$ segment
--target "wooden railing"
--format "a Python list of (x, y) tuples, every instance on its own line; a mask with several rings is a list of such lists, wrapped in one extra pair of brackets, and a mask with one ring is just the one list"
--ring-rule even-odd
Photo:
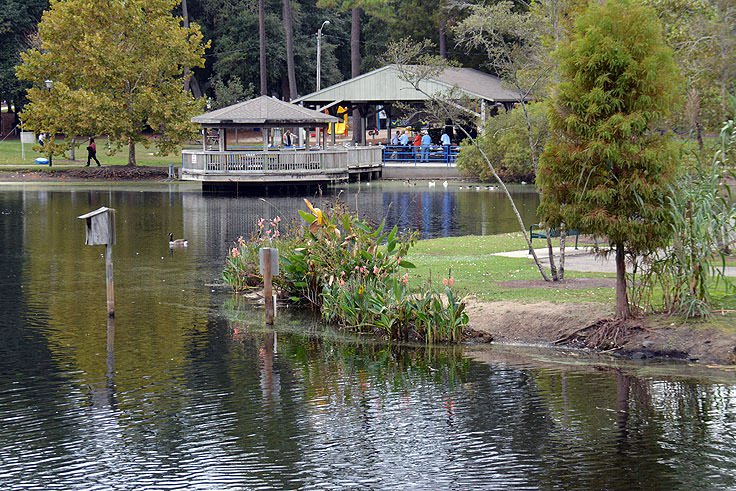
[(315, 171), (347, 171), (348, 167), (372, 163), (381, 164), (382, 154), (381, 147), (363, 147), (345, 148), (338, 147), (331, 149), (306, 151), (302, 150), (258, 151), (223, 151), (183, 150), (182, 155), (182, 172), (192, 174), (242, 174), (295, 173)]

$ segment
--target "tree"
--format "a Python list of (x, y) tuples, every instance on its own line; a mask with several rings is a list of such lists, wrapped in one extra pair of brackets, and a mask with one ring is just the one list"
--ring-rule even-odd
[(258, 0), (258, 21), (259, 43), (259, 61), (260, 83), (260, 91), (261, 95), (268, 95), (267, 82), (266, 53), (266, 31), (265, 0)]
[(558, 50), (561, 80), (554, 95), (550, 112), (551, 139), (540, 161), (537, 183), (542, 190), (540, 212), (546, 223), (554, 225), (564, 222), (582, 232), (607, 236), (616, 256), (617, 277), (616, 296), (616, 317), (623, 319), (630, 317), (626, 286), (626, 255), (635, 256), (662, 247), (670, 236), (665, 204), (669, 190), (677, 175), (678, 165), (665, 137), (661, 135), (658, 125), (677, 102), (680, 78), (670, 50), (663, 42), (662, 28), (652, 10), (625, 0), (609, 0), (604, 4), (592, 3), (576, 24), (571, 41)]
[[(564, 27), (562, 20), (565, 9), (573, 9), (575, 0), (543, 0), (534, 4), (534, 9), (519, 9), (510, 0), (488, 5), (483, 4), (474, 6), (469, 15), (455, 26), (454, 30), (460, 43), (469, 47), (483, 48), (487, 55), (487, 65), (518, 93), (517, 102), (521, 109), (526, 125), (526, 134), (531, 163), (535, 173), (538, 169), (538, 146), (535, 142), (535, 132), (532, 127), (533, 122), (527, 103), (545, 96), (550, 82), (555, 79), (556, 68), (550, 60), (549, 53), (563, 37)], [(548, 252), (552, 281), (564, 280), (565, 244), (565, 223), (560, 224), (560, 256), (559, 269), (555, 263), (549, 223), (545, 223)]]
[[(148, 147), (149, 141), (142, 132), (149, 128), (158, 134), (158, 148), (163, 153), (169, 152), (197, 132), (189, 119), (202, 109), (183, 88), (183, 68), (202, 66), (205, 48), (199, 28), (195, 23), (187, 30), (172, 13), (178, 4), (177, 0), (52, 0), (50, 10), (44, 13), (39, 29), (38, 45), (22, 55), (23, 63), (17, 69), (18, 76), (31, 82), (34, 86), (27, 92), (30, 103), (21, 115), (27, 129), (39, 132), (53, 129), (44, 127), (45, 121), (54, 121), (59, 131), (67, 136), (107, 134), (118, 147), (127, 143), (129, 149), (128, 165), (135, 165), (135, 144), (140, 142)], [(44, 88), (44, 80), (54, 81), (51, 91)]]
[[(426, 97), (421, 113), (423, 118), (429, 120), (431, 124), (444, 125), (446, 121), (453, 121), (469, 143), (485, 162), (511, 206), (533, 259), (543, 279), (550, 281), (533, 247), (525, 225), (510, 193), (491, 160), (479, 143), (465, 128), (477, 123), (477, 114), (469, 108), (478, 106), (478, 101), (463, 96), (456, 87), (443, 91), (426, 91), (426, 80), (435, 78), (450, 66), (449, 62), (440, 56), (427, 54), (434, 48), (430, 41), (416, 42), (408, 38), (391, 44), (385, 61), (396, 66), (401, 78)], [(399, 110), (409, 111), (411, 108), (399, 106)]]
[(298, 96), (294, 63), (293, 23), (291, 4), (291, 0), (282, 0), (282, 15), (286, 41), (287, 72), (289, 88), (289, 100), (295, 99)]
[(17, 113), (23, 102), (26, 85), (17, 79), (15, 72), (15, 66), (20, 63), (20, 53), (28, 48), (30, 40), (35, 32), (43, 10), (48, 7), (48, 0), (26, 0), (21, 2), (14, 0), (0, 0), (0, 44), (1, 48), (0, 53), (0, 100), (8, 101), (8, 110), (14, 109)]

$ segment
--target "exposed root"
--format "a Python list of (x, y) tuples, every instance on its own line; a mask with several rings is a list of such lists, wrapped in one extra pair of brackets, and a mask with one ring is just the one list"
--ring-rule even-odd
[(568, 344), (582, 346), (599, 350), (614, 351), (622, 348), (637, 330), (645, 330), (649, 331), (634, 320), (626, 320), (607, 318), (598, 320), (592, 324), (571, 333), (555, 341), (554, 344)]

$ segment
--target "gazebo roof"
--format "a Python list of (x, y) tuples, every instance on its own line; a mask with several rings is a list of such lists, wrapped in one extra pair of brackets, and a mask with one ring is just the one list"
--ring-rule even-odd
[[(293, 101), (309, 104), (324, 104), (336, 101), (358, 103), (417, 102), (427, 101), (428, 96), (412, 87), (409, 83), (401, 78), (400, 71), (396, 65), (388, 65), (301, 97)], [(446, 68), (443, 72), (419, 82), (420, 87), (429, 94), (445, 91), (450, 88), (456, 87), (467, 96), (492, 102), (517, 102), (521, 96), (516, 92), (505, 87), (498, 77), (470, 68)], [(410, 71), (413, 66), (406, 66)]]
[(225, 126), (229, 125), (261, 127), (296, 126), (316, 125), (321, 126), (339, 122), (341, 120), (333, 116), (264, 95), (259, 97), (200, 115), (192, 118), (191, 121), (205, 126)]

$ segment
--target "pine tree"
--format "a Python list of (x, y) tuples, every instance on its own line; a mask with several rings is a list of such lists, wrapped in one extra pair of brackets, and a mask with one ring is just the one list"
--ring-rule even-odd
[(678, 164), (659, 125), (678, 101), (680, 78), (669, 49), (665, 46), (659, 21), (651, 10), (628, 0), (609, 0), (604, 4), (592, 3), (576, 24), (571, 41), (558, 50), (561, 80), (552, 101), (549, 120), (554, 134), (540, 161), (537, 183), (542, 190), (540, 209), (543, 220), (552, 225), (565, 221), (568, 226), (586, 233), (607, 236), (616, 254), (617, 276), (616, 299), (616, 317), (625, 319), (630, 316), (626, 287), (625, 258), (656, 249), (666, 243), (669, 231), (665, 201), (670, 185), (677, 176)]

